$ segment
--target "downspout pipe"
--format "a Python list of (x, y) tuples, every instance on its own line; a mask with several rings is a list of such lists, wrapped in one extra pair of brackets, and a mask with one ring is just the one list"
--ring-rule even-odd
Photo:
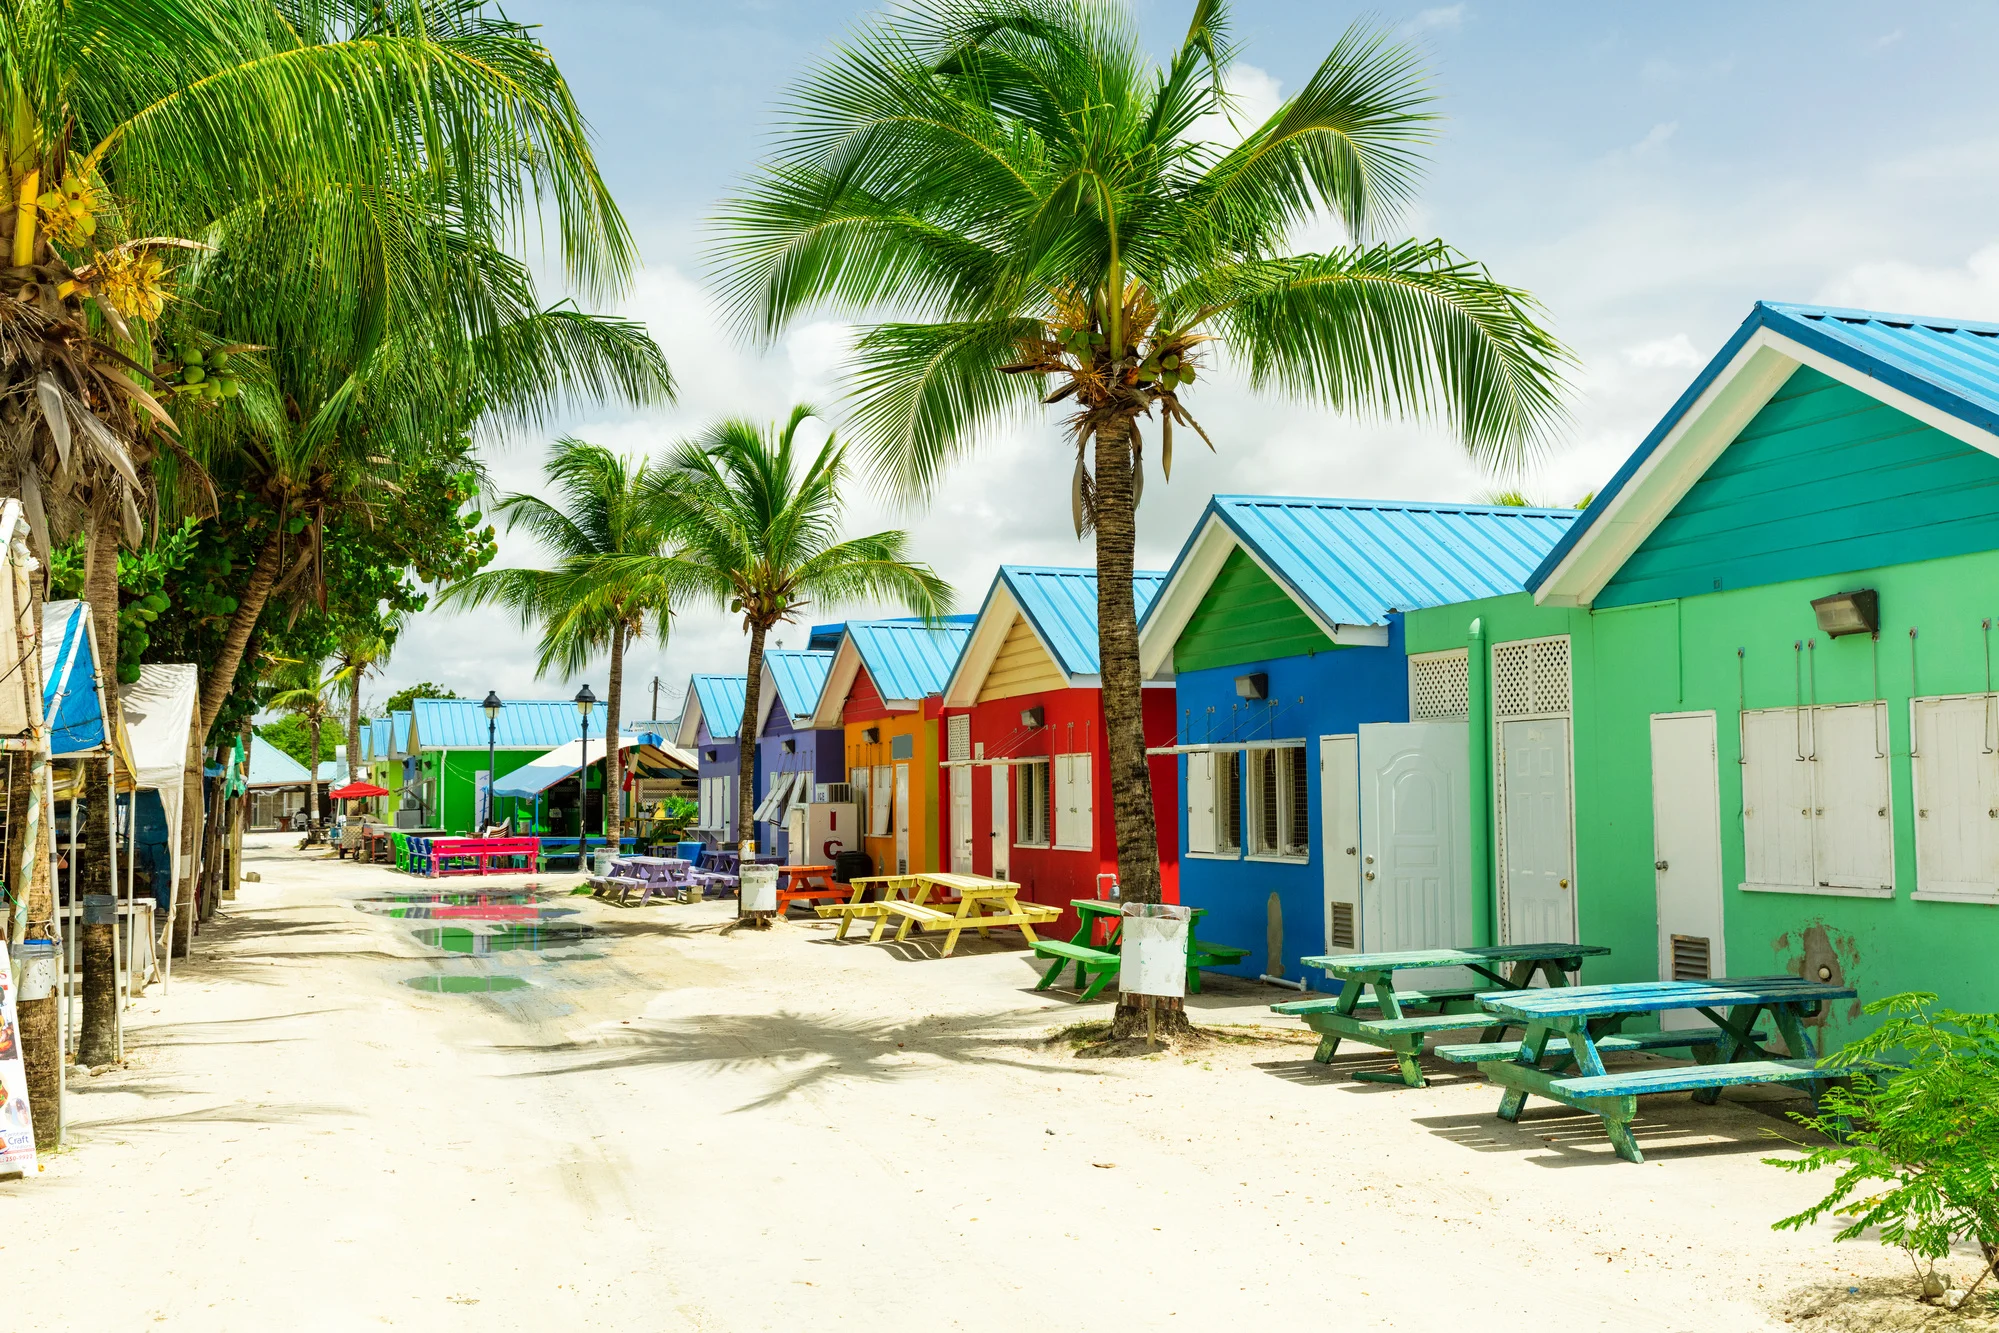
[(1492, 835), (1491, 748), (1493, 735), (1490, 700), (1490, 669), (1482, 618), (1473, 618), (1467, 629), (1467, 706), (1469, 766), (1468, 795), (1470, 819), (1469, 857), (1471, 870), (1470, 888), (1478, 908), (1473, 919), (1480, 923), (1483, 945), (1496, 944), (1499, 938), (1495, 884), (1492, 861), (1493, 839)]

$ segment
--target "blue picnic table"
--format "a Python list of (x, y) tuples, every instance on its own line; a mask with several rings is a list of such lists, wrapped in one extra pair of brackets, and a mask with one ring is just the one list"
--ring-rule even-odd
[[(1517, 1121), (1529, 1095), (1538, 1095), (1600, 1116), (1619, 1157), (1635, 1163), (1644, 1161), (1631, 1130), (1638, 1095), (1688, 1091), (1702, 1104), (1713, 1104), (1724, 1087), (1758, 1083), (1804, 1083), (1815, 1098), (1832, 1076), (1820, 1069), (1803, 1022), (1828, 1001), (1856, 997), (1853, 988), (1783, 975), (1742, 979), (1635, 983), (1482, 994), (1479, 1002), (1493, 1017), (1525, 1028), (1521, 1040), (1439, 1048), (1439, 1057), (1476, 1064), (1489, 1079), (1505, 1088), (1498, 1114), (1507, 1121)], [(1685, 1049), (1696, 1057), (1695, 1065), (1607, 1072), (1601, 1057), (1611, 1051)], [(1684, 1010), (1696, 1010), (1714, 1026), (1624, 1035), (1620, 1029), (1633, 1020)], [(1780, 1057), (1763, 1046), (1767, 1036), (1757, 1028), (1767, 1019), (1782, 1036), (1786, 1054)]]
[[(1421, 1087), (1427, 1084), (1417, 1059), (1428, 1034), (1482, 1026), (1486, 1040), (1501, 1038), (1507, 1024), (1489, 1020), (1478, 1004), (1486, 983), (1505, 991), (1532, 986), (1538, 977), (1552, 987), (1567, 987), (1570, 975), (1580, 970), (1583, 958), (1609, 954), (1607, 947), (1550, 942), (1309, 957), (1300, 960), (1305, 967), (1318, 968), (1342, 985), (1337, 997), (1272, 1004), (1273, 1013), (1299, 1017), (1322, 1037), (1313, 1059), (1329, 1063), (1344, 1038), (1392, 1051), (1398, 1061), (1398, 1073), (1356, 1072), (1355, 1079)], [(1432, 987), (1420, 990), (1397, 990), (1393, 981), (1396, 971), (1465, 967), (1484, 980), (1481, 984)]]

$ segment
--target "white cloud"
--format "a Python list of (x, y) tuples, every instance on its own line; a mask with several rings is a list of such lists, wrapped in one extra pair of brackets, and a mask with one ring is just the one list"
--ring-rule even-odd
[(1617, 149), (1608, 154), (1606, 160), (1611, 163), (1620, 163), (1647, 157), (1656, 153), (1673, 138), (1679, 127), (1678, 120), (1654, 124), (1643, 137), (1636, 142)]
[(1405, 25), (1405, 31), (1411, 33), (1436, 30), (1455, 32), (1461, 30), (1466, 15), (1467, 5), (1462, 3), (1447, 6), (1430, 8), (1421, 11)]
[(1704, 364), (1707, 358), (1694, 346), (1690, 338), (1684, 333), (1677, 333), (1668, 337), (1654, 340), (1624, 349), (1623, 356), (1631, 364), (1642, 369), (1673, 368), (1696, 368)]
[(1211, 113), (1197, 119), (1189, 129), (1188, 138), (1211, 142), (1226, 148), (1233, 147), (1274, 114), (1284, 101), (1280, 81), (1261, 68), (1238, 61), (1224, 70), (1223, 85), (1232, 103), (1226, 113)]
[(1826, 304), (1917, 315), (1999, 321), (1999, 241), (1975, 251), (1962, 266), (1929, 267), (1901, 260), (1885, 259), (1856, 265), (1832, 277), (1818, 291), (1816, 299)]

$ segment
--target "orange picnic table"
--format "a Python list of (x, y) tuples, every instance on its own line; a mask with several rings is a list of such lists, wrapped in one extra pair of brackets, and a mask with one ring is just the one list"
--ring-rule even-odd
[(847, 901), (850, 891), (844, 886), (836, 886), (832, 878), (834, 868), (829, 865), (784, 865), (778, 867), (779, 881), (776, 896), (779, 916), (786, 914), (791, 904), (798, 901), (814, 903), (821, 900)]

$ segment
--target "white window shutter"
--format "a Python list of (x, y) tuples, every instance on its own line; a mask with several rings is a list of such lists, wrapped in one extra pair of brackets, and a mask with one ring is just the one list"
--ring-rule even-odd
[(1993, 737), (1999, 726), (1999, 701), (1988, 696), (1915, 700), (1913, 709), (1916, 749), (1913, 770), (1916, 813), (1917, 894), (1999, 900), (1999, 744)]
[(1816, 883), (1821, 887), (1881, 890), (1893, 887), (1893, 841), (1885, 705), (1876, 703), (1813, 708), (1806, 740), (1817, 787), (1813, 810)]
[(1752, 886), (1795, 889), (1815, 886), (1813, 855), (1813, 786), (1805, 734), (1806, 720), (1796, 708), (1745, 711), (1741, 716), (1743, 755), (1743, 817), (1746, 882)]
[(1200, 751), (1187, 754), (1186, 826), (1190, 853), (1213, 853), (1217, 850), (1216, 839), (1217, 824), (1215, 810), (1214, 752)]
[(1073, 755), (1073, 775), (1072, 796), (1075, 812), (1075, 822), (1071, 845), (1080, 849), (1091, 849), (1094, 844), (1094, 819), (1092, 791), (1092, 756), (1088, 754)]
[(873, 769), (870, 808), (869, 835), (879, 837), (889, 836), (892, 831), (892, 814), (894, 785), (893, 769), (884, 765)]

